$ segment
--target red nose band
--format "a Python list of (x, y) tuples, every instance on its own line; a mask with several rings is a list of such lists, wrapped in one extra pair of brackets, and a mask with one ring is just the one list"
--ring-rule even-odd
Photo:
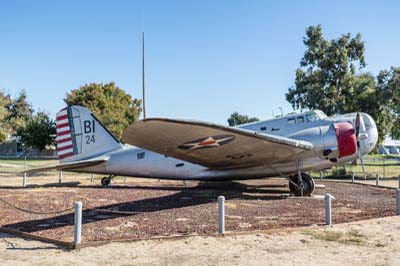
[(354, 129), (351, 123), (344, 122), (340, 123), (336, 123), (335, 122), (334, 127), (336, 131), (336, 135), (338, 144), (339, 154), (339, 158), (347, 156), (352, 155), (357, 152), (357, 141)]

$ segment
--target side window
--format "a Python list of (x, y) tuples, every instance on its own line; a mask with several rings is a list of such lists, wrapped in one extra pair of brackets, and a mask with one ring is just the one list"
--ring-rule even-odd
[(143, 159), (145, 156), (145, 152), (141, 152), (137, 153), (137, 159)]
[(297, 120), (296, 123), (303, 123), (304, 121), (304, 117), (303, 116), (299, 116), (298, 118), (297, 116)]
[(291, 118), (287, 120), (288, 124), (295, 124), (296, 123), (295, 118)]
[(261, 127), (260, 130), (262, 131), (266, 131), (268, 129), (265, 127)]

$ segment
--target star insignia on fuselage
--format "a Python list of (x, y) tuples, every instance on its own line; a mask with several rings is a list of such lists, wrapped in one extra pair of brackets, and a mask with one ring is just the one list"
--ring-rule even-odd
[(191, 141), (185, 143), (178, 146), (178, 148), (186, 150), (191, 150), (209, 148), (221, 146), (226, 144), (234, 140), (235, 137), (232, 135), (219, 135), (215, 136), (211, 136)]

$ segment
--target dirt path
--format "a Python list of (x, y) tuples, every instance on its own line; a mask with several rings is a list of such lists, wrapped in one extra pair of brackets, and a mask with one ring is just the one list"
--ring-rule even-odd
[(400, 265), (400, 217), (388, 217), (378, 219), (339, 225), (329, 228), (312, 229), (304, 231), (269, 235), (265, 234), (252, 234), (237, 236), (228, 236), (219, 238), (209, 237), (190, 237), (182, 240), (153, 240), (128, 243), (115, 243), (102, 246), (72, 251), (66, 251), (55, 246), (33, 241), (28, 241), (0, 234), (0, 265), (128, 265), (289, 265)]

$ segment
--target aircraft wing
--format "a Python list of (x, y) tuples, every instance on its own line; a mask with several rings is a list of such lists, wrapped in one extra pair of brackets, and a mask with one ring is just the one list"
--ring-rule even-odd
[(125, 130), (122, 140), (126, 143), (179, 159), (214, 169), (234, 168), (260, 165), (270, 162), (289, 160), (295, 160), (297, 154), (304, 152), (313, 148), (312, 144), (308, 142), (267, 134), (259, 134), (252, 131), (207, 123), (191, 121), (154, 118), (140, 121), (132, 124)]
[(40, 168), (36, 168), (28, 170), (23, 172), (29, 174), (41, 172), (53, 170), (72, 170), (70, 169), (76, 170), (80, 168), (85, 167), (97, 165), (107, 161), (109, 157), (106, 157), (102, 158), (98, 158), (86, 160), (71, 162), (55, 165)]

